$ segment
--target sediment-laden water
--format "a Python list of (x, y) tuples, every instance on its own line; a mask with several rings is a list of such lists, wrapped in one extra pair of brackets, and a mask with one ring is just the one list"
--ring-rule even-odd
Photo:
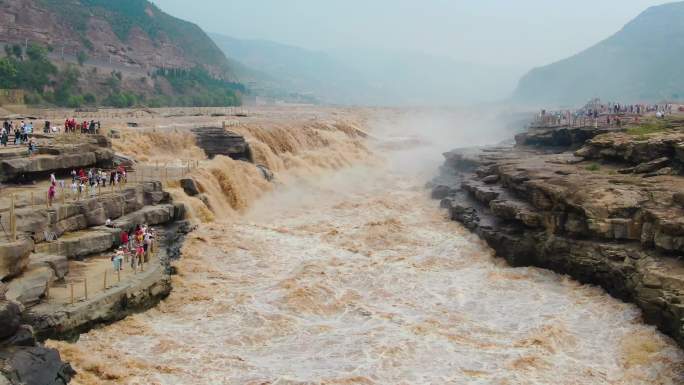
[(535, 268), (509, 268), (480, 241), (457, 224), (447, 221), (423, 189), (426, 175), (409, 166), (417, 157), (404, 150), (384, 149), (377, 162), (339, 169), (281, 186), (250, 202), (249, 210), (202, 225), (187, 241), (172, 295), (157, 308), (83, 335), (77, 344), (54, 343), (79, 371), (78, 384), (573, 384), (677, 384), (682, 382), (684, 355), (673, 342), (642, 322), (637, 308), (614, 299), (598, 288), (580, 285), (565, 277)]

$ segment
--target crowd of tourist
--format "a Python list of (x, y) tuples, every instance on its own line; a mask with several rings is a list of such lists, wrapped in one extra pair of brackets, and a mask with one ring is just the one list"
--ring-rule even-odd
[(150, 257), (154, 251), (154, 240), (156, 236), (154, 229), (146, 225), (138, 225), (131, 231), (122, 230), (120, 234), (120, 245), (111, 258), (115, 271), (120, 271), (124, 269), (125, 262), (130, 262), (131, 269), (135, 270), (140, 266), (149, 261)]
[(604, 124), (618, 126), (631, 122), (638, 123), (640, 118), (648, 114), (653, 114), (658, 118), (662, 118), (672, 113), (673, 108), (673, 104), (623, 104), (610, 102), (606, 103), (601, 102), (598, 98), (591, 101), (581, 108), (574, 110), (566, 110), (550, 111), (542, 110), (536, 119), (535, 124), (543, 126), (575, 126)]
[[(5, 120), (2, 125), (2, 130), (0, 133), (0, 144), (6, 147), (10, 142), (10, 136), (12, 136), (12, 142), (16, 145), (28, 143), (33, 133), (33, 122), (29, 121), (13, 122), (10, 120)], [(64, 127), (63, 132), (70, 133), (79, 132), (83, 134), (98, 134), (101, 126), (99, 121), (90, 121), (76, 122), (75, 118), (64, 120)], [(59, 127), (46, 120), (43, 129), (43, 134), (55, 134), (61, 132)]]
[[(71, 172), (71, 190), (72, 196), (79, 198), (83, 196), (96, 196), (99, 187), (105, 188), (108, 186), (117, 186), (121, 183), (127, 183), (128, 173), (123, 165), (119, 165), (118, 167), (112, 170), (108, 170), (96, 168), (91, 168), (87, 171), (82, 168), (78, 170), (74, 169)], [(64, 192), (66, 187), (64, 180), (57, 180), (53, 172), (50, 176), (50, 185), (47, 192), (48, 198), (48, 207), (51, 207), (55, 197), (58, 183)]]
[(78, 170), (74, 169), (71, 172), (72, 183), (71, 188), (73, 195), (79, 195), (89, 193), (92, 195), (96, 194), (97, 188), (102, 187), (107, 187), (109, 181), (109, 186), (116, 186), (120, 183), (127, 183), (127, 173), (125, 168), (123, 165), (119, 165), (116, 169), (110, 170), (91, 168), (87, 171), (82, 168)]
[(27, 123), (21, 120), (21, 123), (14, 124), (10, 121), (5, 120), (0, 131), (0, 145), (6, 147), (10, 142), (10, 135), (13, 135), (13, 145), (22, 145), (26, 144), (28, 147), (28, 153), (30, 157), (36, 152), (37, 148), (35, 142), (30, 138), (33, 133), (33, 125), (30, 121)]
[[(77, 122), (74, 117), (70, 119), (66, 119), (64, 125), (64, 133), (72, 133), (79, 132), (85, 134), (95, 134), (99, 132), (101, 126), (99, 121), (90, 120), (90, 122), (86, 121), (81, 122)], [(46, 122), (47, 127), (50, 122)], [(48, 133), (51, 129), (48, 127)], [(52, 132), (57, 132), (56, 130)]]
[[(26, 145), (29, 157), (32, 157), (38, 150), (36, 142), (32, 138), (34, 131), (33, 123), (30, 121), (23, 121), (15, 123), (10, 120), (4, 120), (0, 134), (0, 146), (7, 147), (10, 143), (17, 146)], [(99, 133), (101, 127), (100, 123), (93, 120), (89, 122), (85, 121), (81, 123), (77, 123), (75, 118), (65, 120), (63, 133), (72, 133), (79, 132), (83, 134), (95, 134)], [(59, 133), (60, 131), (59, 127), (52, 125), (50, 121), (45, 121), (43, 132), (44, 134)], [(12, 135), (12, 141), (9, 140)]]

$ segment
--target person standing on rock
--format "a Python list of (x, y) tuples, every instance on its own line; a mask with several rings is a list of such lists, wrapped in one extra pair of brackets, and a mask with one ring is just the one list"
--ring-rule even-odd
[(144, 252), (145, 254), (144, 248), (140, 242), (136, 248), (135, 258), (132, 258), (132, 268), (136, 270), (136, 266), (142, 266), (143, 264)]
[(111, 259), (114, 267), (114, 270), (118, 272), (122, 270), (123, 261), (123, 257), (124, 253), (122, 249), (118, 249)]
[(120, 236), (120, 242), (122, 246), (128, 248), (129, 246), (129, 238), (128, 233), (126, 230), (122, 230)]
[(56, 184), (52, 182), (48, 190), (48, 207), (52, 207), (52, 205), (54, 198), (56, 194)]
[(150, 258), (150, 255), (152, 252), (153, 235), (151, 233), (151, 229), (149, 229), (145, 232), (144, 237), (144, 242), (145, 258), (145, 262), (148, 262)]
[(36, 150), (36, 147), (34, 142), (32, 141), (34, 140), (30, 140), (28, 143), (28, 152), (29, 158), (32, 158)]
[(135, 235), (132, 229), (128, 233), (128, 248), (129, 252), (133, 252), (135, 249)]

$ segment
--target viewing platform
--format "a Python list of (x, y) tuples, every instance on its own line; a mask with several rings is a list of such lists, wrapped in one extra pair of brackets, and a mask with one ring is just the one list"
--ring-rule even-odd
[[(163, 184), (186, 174), (192, 167), (156, 167), (118, 164), (110, 141), (105, 135), (71, 134), (32, 135), (37, 145), (37, 152), (30, 156), (25, 145), (0, 146), (0, 182), (5, 183), (0, 189), (0, 278), (6, 299), (24, 305), (23, 317), (34, 329), (37, 336), (67, 336), (82, 331), (96, 323), (116, 320), (134, 311), (151, 306), (171, 292), (166, 247), (177, 239), (177, 227), (187, 228), (184, 205), (173, 203)], [(121, 234), (131, 232), (141, 225), (149, 226), (156, 235), (142, 263), (131, 264), (132, 253), (126, 253), (121, 270), (115, 270), (112, 257), (122, 245)], [(83, 178), (77, 175), (77, 183), (73, 184), (72, 170), (81, 171), (87, 174), (89, 170), (103, 171), (96, 184), (84, 181), (83, 187), (74, 188)], [(55, 179), (55, 195), (51, 200), (48, 193), (52, 174)]]

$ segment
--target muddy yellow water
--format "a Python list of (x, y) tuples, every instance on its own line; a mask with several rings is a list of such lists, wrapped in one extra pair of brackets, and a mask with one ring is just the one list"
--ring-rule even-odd
[(617, 384), (681, 384), (683, 355), (673, 342), (642, 322), (637, 308), (614, 299), (598, 288), (581, 285), (560, 275), (534, 268), (512, 268), (494, 257), (489, 248), (454, 222), (449, 222), (423, 189), (427, 174), (412, 166), (419, 155), (385, 145), (371, 164), (364, 162), (280, 185), (251, 202), (250, 208), (233, 216), (202, 224), (186, 243), (172, 295), (157, 308), (83, 335), (77, 344), (53, 343), (77, 367), (79, 384)]

